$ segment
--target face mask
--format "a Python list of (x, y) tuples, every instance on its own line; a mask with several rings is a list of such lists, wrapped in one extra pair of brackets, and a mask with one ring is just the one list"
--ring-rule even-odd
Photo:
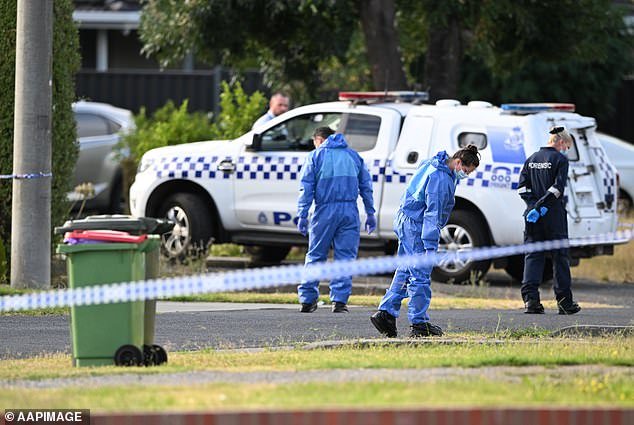
[(462, 169), (458, 169), (456, 172), (456, 175), (459, 180), (460, 180), (464, 179), (468, 177), (467, 173), (465, 173)]
[(566, 149), (562, 150), (561, 149), (560, 153), (565, 156), (569, 155), (568, 154), (568, 150)]

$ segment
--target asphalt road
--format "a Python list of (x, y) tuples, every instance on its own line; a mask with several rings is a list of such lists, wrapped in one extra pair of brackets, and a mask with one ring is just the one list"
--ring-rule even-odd
[[(183, 311), (177, 304), (162, 304), (159, 310), (166, 311), (157, 315), (155, 342), (165, 347), (168, 351), (197, 350), (205, 348), (222, 349), (287, 346), (307, 342), (380, 337), (368, 320), (374, 308), (352, 306), (349, 314), (332, 314), (329, 306), (322, 306), (313, 314), (300, 314), (296, 306), (282, 305), (263, 305), (239, 306), (228, 304), (201, 304), (192, 307), (200, 311)], [(545, 315), (525, 315), (522, 310), (471, 309), (465, 310), (433, 310), (433, 302), (430, 314), (433, 322), (441, 326), (448, 335), (470, 331), (494, 334), (516, 329), (545, 329), (553, 331), (572, 326), (634, 326), (634, 284), (609, 284), (581, 281), (574, 281), (575, 296), (583, 309), (579, 314), (571, 316), (559, 316), (556, 310), (547, 310)], [(70, 333), (70, 318), (66, 316), (0, 316), (0, 358), (24, 358), (46, 353), (71, 352)], [(480, 287), (437, 284), (433, 285), (436, 294), (468, 294), (472, 291), (480, 296), (495, 298), (519, 297), (519, 287), (501, 274), (497, 279), (494, 273), (486, 287)], [(355, 279), (355, 291), (372, 292), (384, 291), (388, 276)], [(399, 335), (407, 336), (408, 322), (403, 315), (398, 321)], [(603, 303), (611, 308), (584, 308), (584, 302)], [(551, 288), (542, 288), (542, 299), (552, 297)]]

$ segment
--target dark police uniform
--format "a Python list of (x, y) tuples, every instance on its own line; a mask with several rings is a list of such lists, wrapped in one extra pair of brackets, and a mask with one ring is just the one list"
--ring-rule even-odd
[[(564, 199), (564, 192), (566, 185), (569, 166), (569, 160), (553, 147), (543, 147), (526, 160), (520, 175), (518, 192), (527, 205), (524, 218), (532, 208), (540, 211), (540, 207), (548, 207), (547, 213), (539, 218), (536, 223), (525, 222), (524, 240), (528, 243), (538, 241), (568, 239), (567, 218)], [(551, 250), (554, 276), (554, 291), (559, 306), (567, 308), (573, 305), (568, 248)], [(540, 302), (539, 287), (543, 274), (545, 262), (545, 252), (526, 253), (524, 272), (521, 290), (522, 297), (525, 303), (531, 300)]]

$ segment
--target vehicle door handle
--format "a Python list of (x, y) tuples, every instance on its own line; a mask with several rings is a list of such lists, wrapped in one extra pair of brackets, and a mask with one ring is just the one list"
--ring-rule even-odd
[(217, 170), (226, 173), (231, 173), (235, 171), (236, 167), (234, 163), (230, 160), (223, 160), (225, 161), (221, 161), (217, 167)]
[(577, 173), (573, 168), (572, 172), (572, 176), (575, 182), (580, 177), (587, 176), (592, 174), (596, 171), (594, 165), (586, 165), (586, 171), (582, 173)]

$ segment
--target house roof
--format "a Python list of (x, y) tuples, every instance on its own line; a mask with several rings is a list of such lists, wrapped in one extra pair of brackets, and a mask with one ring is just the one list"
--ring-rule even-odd
[(138, 28), (140, 15), (141, 6), (138, 0), (75, 0), (75, 10), (73, 13), (73, 20), (78, 23), (80, 29), (102, 29), (133, 30)]
[(141, 9), (140, 0), (75, 0), (74, 2), (76, 10), (90, 10), (113, 11), (137, 11)]

